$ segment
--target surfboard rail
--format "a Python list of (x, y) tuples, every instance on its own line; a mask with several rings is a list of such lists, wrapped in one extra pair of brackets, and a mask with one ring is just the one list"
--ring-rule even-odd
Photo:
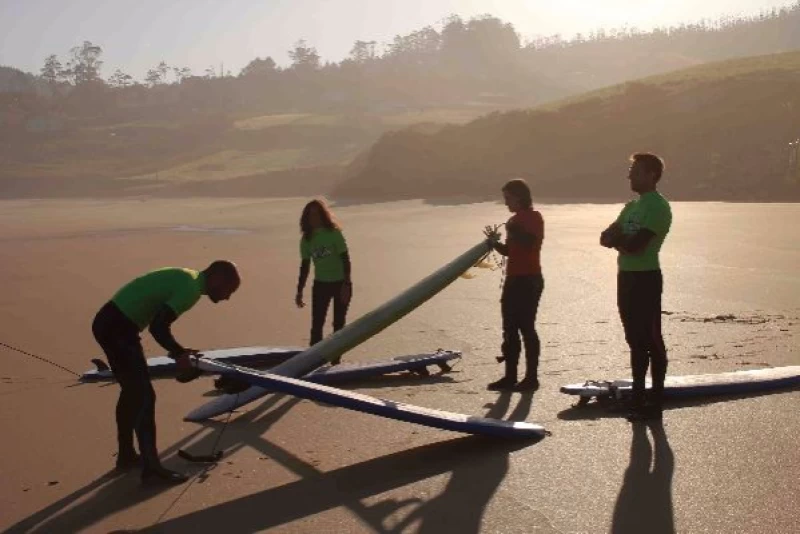
[(205, 361), (201, 358), (196, 360), (198, 367), (207, 372), (218, 372), (269, 390), (377, 416), (456, 432), (502, 438), (542, 438), (550, 433), (543, 426), (526, 422), (501, 420), (432, 409), (374, 397), (361, 393), (343, 390), (330, 386), (275, 374), (212, 361)]

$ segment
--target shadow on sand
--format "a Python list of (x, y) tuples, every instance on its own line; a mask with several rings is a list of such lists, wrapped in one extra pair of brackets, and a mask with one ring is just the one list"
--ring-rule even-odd
[[(213, 466), (201, 468), (152, 525), (136, 532), (171, 532), (220, 530), (233, 533), (260, 531), (339, 507), (345, 507), (376, 532), (399, 532), (414, 524), (419, 532), (479, 532), (485, 508), (508, 472), (510, 454), (539, 440), (502, 440), (471, 436), (421, 446), (325, 472), (262, 436), (270, 427), (300, 401), (295, 398), (273, 395), (255, 409), (240, 416), (229, 424), (238, 426), (237, 441), (231, 445), (231, 433), (222, 440), (228, 456), (244, 447), (251, 447), (299, 477), (297, 481), (192, 512), (180, 517), (165, 520), (174, 504), (188, 492), (193, 484), (213, 483)], [(136, 472), (121, 476), (105, 475), (10, 527), (6, 532), (73, 532), (88, 528), (117, 513), (132, 507), (156, 495), (160, 491), (141, 488)], [(413, 483), (450, 472), (447, 488), (438, 495), (427, 500), (415, 498), (402, 500), (388, 499), (368, 505), (361, 500)], [(178, 448), (187, 447), (195, 454), (207, 454), (214, 446), (223, 423), (213, 421), (165, 450), (163, 456), (167, 465), (175, 464)], [(485, 416), (502, 418), (510, 406), (510, 395), (501, 395)], [(508, 419), (524, 420), (531, 408), (532, 394), (523, 397)], [(386, 524), (408, 507), (413, 508), (395, 525)]]
[[(647, 423), (636, 423), (632, 425), (632, 437), (630, 453), (630, 462), (624, 476), (623, 485), (618, 496), (614, 511), (611, 530), (611, 534), (637, 534), (646, 532), (652, 534), (675, 534), (675, 529), (672, 498), (672, 484), (674, 468), (674, 456), (669, 444), (661, 421), (652, 421)], [(653, 439), (652, 446), (647, 435), (648, 427)]]
[[(558, 418), (562, 420), (594, 420), (610, 418), (620, 418), (625, 416), (627, 412), (624, 402), (616, 401), (608, 401), (603, 403), (593, 402), (583, 406), (573, 405), (559, 412)], [(664, 400), (664, 411), (678, 410), (683, 408), (696, 407), (732, 401), (784, 393), (800, 390), (799, 385), (790, 387), (758, 392), (751, 392), (732, 395), (724, 395), (682, 399)]]

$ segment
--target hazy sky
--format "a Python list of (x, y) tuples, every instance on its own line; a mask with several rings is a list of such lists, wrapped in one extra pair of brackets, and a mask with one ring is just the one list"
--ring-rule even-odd
[(104, 66), (101, 73), (106, 78), (118, 67), (141, 80), (147, 70), (163, 60), (172, 66), (189, 66), (196, 75), (212, 65), (218, 69), (221, 63), (234, 74), (255, 57), (272, 56), (281, 66), (288, 63), (287, 52), (297, 40), (302, 38), (315, 47), (323, 60), (338, 61), (347, 56), (355, 40), (390, 42), (395, 35), (408, 33), (428, 25), (439, 25), (448, 14), (457, 14), (465, 18), (487, 13), (512, 23), (523, 39), (559, 33), (567, 37), (601, 28), (637, 27), (643, 30), (729, 14), (740, 15), (756, 14), (762, 10), (796, 4), (794, 0), (373, 0), (0, 0), (0, 65), (8, 65), (37, 73), (47, 55), (56, 53), (64, 63), (70, 48), (87, 40), (103, 47)]

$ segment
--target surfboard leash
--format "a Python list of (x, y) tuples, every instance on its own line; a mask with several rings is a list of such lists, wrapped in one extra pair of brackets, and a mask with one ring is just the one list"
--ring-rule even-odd
[[(224, 454), (223, 450), (217, 450), (218, 445), (228, 426), (231, 417), (233, 413), (233, 408), (228, 413), (228, 415), (212, 447), (211, 453), (207, 455), (195, 455), (182, 449), (178, 450), (178, 455), (187, 461), (194, 463), (204, 463), (215, 464), (221, 460)], [(238, 394), (237, 392), (237, 403), (238, 401)]]
[[(235, 408), (231, 407), (220, 431), (212, 447), (210, 455), (195, 455), (179, 448), (178, 455), (182, 458), (193, 463), (206, 463), (215, 464), (221, 460), (224, 454), (223, 450), (216, 450), (227, 428)], [(232, 406), (235, 406), (238, 404), (239, 397), (241, 392), (236, 392), (236, 399)]]
[(49, 364), (74, 375), (80, 378), (82, 375), (76, 372), (61, 365), (41, 356), (28, 352), (8, 344), (0, 342), (0, 346), (20, 353), (39, 360)]

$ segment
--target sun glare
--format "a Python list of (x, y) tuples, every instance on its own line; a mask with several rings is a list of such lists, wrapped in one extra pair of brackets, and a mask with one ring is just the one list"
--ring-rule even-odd
[[(523, 33), (543, 34), (560, 33), (566, 36), (575, 33), (585, 33), (601, 29), (632, 27), (647, 29), (662, 25), (668, 25), (673, 22), (670, 18), (670, 4), (666, 1), (653, 1), (647, 2), (628, 0), (562, 0), (558, 2), (495, 2), (491, 11), (502, 18), (509, 20), (513, 20), (517, 29)], [(691, 19), (691, 13), (684, 14)]]

